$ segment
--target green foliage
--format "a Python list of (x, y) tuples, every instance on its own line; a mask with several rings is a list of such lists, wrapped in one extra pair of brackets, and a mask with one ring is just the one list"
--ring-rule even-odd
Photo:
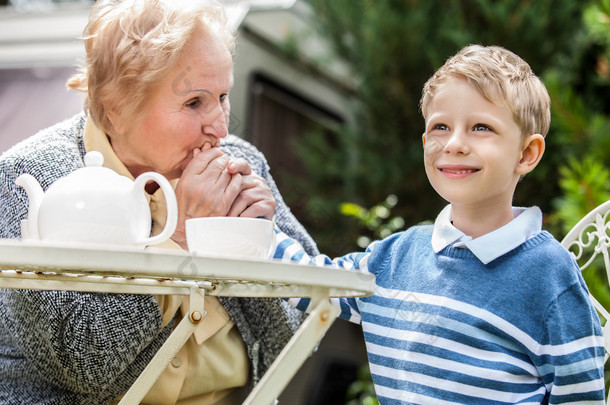
[(353, 217), (359, 220), (360, 225), (372, 233), (372, 237), (369, 235), (362, 235), (358, 238), (357, 243), (360, 248), (365, 248), (375, 239), (382, 239), (403, 228), (405, 224), (404, 220), (401, 216), (390, 217), (391, 209), (396, 206), (398, 199), (395, 195), (389, 195), (384, 201), (368, 209), (353, 203), (342, 203), (340, 206), (340, 211), (343, 215)]
[(610, 157), (610, 119), (606, 113), (592, 107), (583, 96), (577, 93), (575, 89), (564, 82), (559, 71), (550, 71), (545, 77), (545, 84), (551, 97), (552, 109), (552, 127), (547, 144), (551, 143), (557, 147), (554, 151), (554, 157), (546, 152), (544, 158), (565, 161), (568, 157), (572, 156), (581, 159), (589, 155), (606, 162)]
[(552, 201), (553, 211), (549, 217), (549, 226), (559, 239), (564, 235), (589, 211), (610, 198), (610, 173), (606, 162), (610, 162), (610, 117), (607, 112), (610, 104), (607, 96), (599, 96), (592, 88), (603, 89), (604, 94), (608, 93), (607, 81), (603, 76), (608, 74), (604, 69), (600, 70), (600, 65), (607, 65), (607, 55), (610, 55), (610, 0), (597, 0), (584, 8), (583, 17), (587, 34), (586, 39), (578, 41), (579, 46), (594, 44), (594, 58), (596, 62), (587, 76), (589, 82), (585, 83), (572, 72), (568, 74), (557, 67), (548, 70), (544, 80), (552, 101), (552, 125), (547, 146), (553, 141), (551, 152), (545, 152), (545, 159), (555, 160), (553, 166), (558, 168), (559, 177), (557, 181), (558, 191)]
[(606, 56), (610, 55), (609, 51), (610, 49), (610, 31), (608, 28), (610, 25), (610, 1), (606, 0), (599, 0), (585, 9), (584, 14), (584, 18), (585, 24), (589, 31), (592, 37), (599, 41), (606, 49)]
[[(574, 158), (570, 159), (567, 165), (560, 169), (561, 179), (559, 184), (564, 194), (555, 200), (556, 210), (551, 217), (553, 222), (560, 230), (563, 236), (587, 213), (604, 202), (610, 200), (610, 170), (594, 156), (586, 156), (582, 162)], [(603, 261), (600, 257), (583, 272), (583, 277), (592, 293), (604, 307), (610, 308), (610, 290)], [(583, 256), (585, 262), (594, 254), (591, 248)]]
[(379, 405), (379, 403), (375, 396), (374, 385), (371, 378), (370, 370), (367, 363), (358, 370), (358, 377), (348, 388), (346, 405)]
[(544, 159), (552, 162), (551, 167), (556, 168), (559, 176), (556, 181), (557, 190), (552, 193), (551, 206), (548, 225), (551, 231), (560, 239), (590, 210), (610, 198), (607, 167), (603, 163), (610, 161), (610, 117), (586, 105), (585, 99), (571, 87), (562, 82), (560, 74), (555, 71), (545, 75), (545, 82), (551, 97), (552, 107), (552, 127), (547, 140), (547, 148)]
[(554, 213), (554, 220), (559, 222), (562, 227), (562, 234), (566, 234), (580, 219), (590, 211), (602, 203), (610, 199), (610, 170), (604, 166), (602, 162), (598, 160), (593, 156), (586, 156), (582, 162), (574, 158), (570, 159), (567, 165), (560, 168), (561, 178), (559, 184), (564, 194), (556, 200), (556, 210)]
[[(303, 224), (320, 248), (322, 252), (332, 257), (342, 255), (357, 248), (353, 241), (358, 237), (360, 231), (356, 222), (339, 214), (339, 208), (341, 203), (346, 200), (345, 195), (353, 195), (352, 184), (349, 180), (354, 172), (350, 169), (354, 165), (352, 161), (350, 137), (351, 131), (347, 128), (342, 136), (336, 136), (338, 132), (330, 133), (326, 131), (310, 131), (307, 136), (300, 139), (299, 144), (293, 146), (293, 150), (306, 168), (308, 176), (306, 178), (290, 176), (286, 174), (282, 177), (284, 184), (299, 184), (303, 186), (307, 197), (296, 196), (305, 206), (306, 216), (299, 218)], [(300, 203), (292, 197), (285, 194), (286, 202), (292, 207)], [(328, 147), (329, 142), (333, 144), (333, 148)], [(344, 153), (334, 153), (339, 149)]]

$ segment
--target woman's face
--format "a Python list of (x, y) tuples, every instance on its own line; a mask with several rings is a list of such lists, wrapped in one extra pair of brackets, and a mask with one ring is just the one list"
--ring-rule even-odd
[(229, 92), (233, 84), (232, 58), (224, 42), (219, 38), (198, 30), (183, 51), (180, 61), (152, 91), (148, 106), (133, 123), (123, 123), (117, 127), (119, 134), (110, 140), (114, 151), (134, 177), (146, 171), (156, 171), (171, 179), (179, 178), (193, 156), (193, 150), (197, 148), (203, 149), (218, 146), (220, 138), (227, 136), (230, 110)]

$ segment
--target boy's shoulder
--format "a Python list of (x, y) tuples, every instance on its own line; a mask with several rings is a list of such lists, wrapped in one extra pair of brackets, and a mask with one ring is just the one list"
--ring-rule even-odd
[(563, 262), (570, 265), (575, 264), (575, 261), (572, 254), (566, 250), (552, 234), (545, 230), (542, 230), (541, 232), (525, 241), (516, 251), (515, 256), (525, 256), (529, 258), (534, 257), (538, 258), (542, 261), (547, 261), (549, 260), (557, 264), (557, 262)]
[(375, 244), (392, 245), (421, 240), (430, 240), (432, 236), (433, 228), (433, 224), (422, 224), (418, 225), (412, 226), (404, 230), (395, 233), (383, 239), (376, 242)]
[(543, 231), (529, 239), (504, 257), (499, 257), (497, 266), (507, 265), (523, 272), (523, 276), (533, 283), (537, 283), (552, 284), (558, 286), (566, 286), (583, 283), (579, 267), (573, 255), (567, 250), (547, 231)]
[(431, 241), (433, 225), (426, 224), (424, 225), (416, 225), (399, 232), (397, 232), (381, 240), (376, 241), (368, 247), (373, 255), (384, 256), (394, 255), (398, 254), (403, 255), (409, 250), (414, 249), (421, 249), (427, 245), (432, 251)]

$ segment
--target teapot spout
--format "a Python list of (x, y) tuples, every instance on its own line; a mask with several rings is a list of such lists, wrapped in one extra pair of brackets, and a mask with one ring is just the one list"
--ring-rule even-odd
[(22, 227), (22, 238), (36, 239), (36, 240), (40, 239), (38, 231), (38, 216), (40, 207), (44, 196), (44, 192), (38, 181), (34, 177), (29, 174), (22, 174), (15, 180), (15, 184), (25, 189), (29, 202), (29, 207), (27, 221), (27, 226)]

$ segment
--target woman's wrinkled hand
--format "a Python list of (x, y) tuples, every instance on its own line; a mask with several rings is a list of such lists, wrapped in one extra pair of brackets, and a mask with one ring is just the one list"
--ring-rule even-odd
[(230, 159), (219, 147), (204, 150), (194, 149), (193, 158), (184, 170), (176, 187), (176, 195), (178, 206), (178, 224), (172, 239), (187, 250), (185, 230), (185, 220), (192, 218), (219, 216), (263, 217), (272, 219), (276, 207), (276, 203), (271, 191), (264, 179), (253, 173), (247, 161), (243, 159)]
[(178, 224), (172, 239), (186, 249), (185, 221), (190, 218), (217, 216), (227, 216), (242, 188), (242, 174), (229, 172), (228, 167), (231, 162), (230, 158), (224, 154), (220, 148), (213, 148), (205, 150), (194, 149), (193, 158), (184, 170), (176, 187), (176, 196), (178, 207)]
[(272, 220), (274, 214), (276, 209), (276, 202), (268, 183), (261, 177), (254, 173), (246, 174), (242, 172), (241, 191), (233, 203), (229, 211), (228, 216), (236, 216), (256, 218), (261, 217)]

